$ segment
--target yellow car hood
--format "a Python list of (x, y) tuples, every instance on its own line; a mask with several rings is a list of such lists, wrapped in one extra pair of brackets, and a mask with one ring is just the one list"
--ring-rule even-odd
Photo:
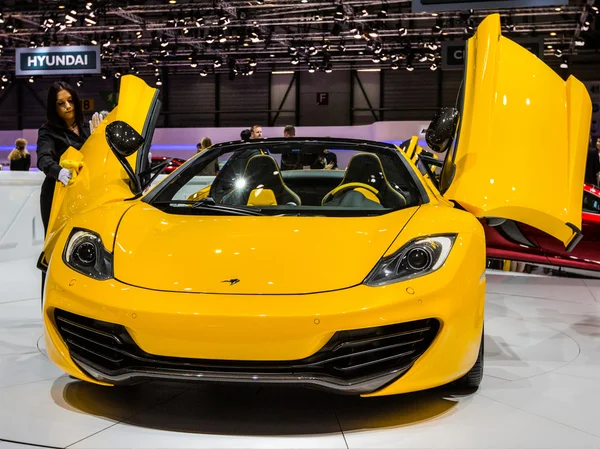
[(183, 215), (168, 214), (142, 202), (126, 213), (119, 227), (114, 248), (114, 278), (128, 284), (156, 290), (197, 293), (249, 294), (298, 294), (328, 291), (350, 287), (361, 283), (385, 252), (419, 207), (415, 207), (380, 216), (370, 217), (279, 217)]

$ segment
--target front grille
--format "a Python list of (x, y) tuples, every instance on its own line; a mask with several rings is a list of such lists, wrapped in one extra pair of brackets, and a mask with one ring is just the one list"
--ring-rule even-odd
[(405, 371), (426, 351), (438, 333), (440, 323), (435, 319), (427, 319), (371, 328), (336, 332), (323, 348), (308, 358), (290, 361), (235, 361), (170, 357), (153, 355), (145, 352), (135, 344), (124, 326), (93, 319), (56, 309), (55, 320), (59, 332), (66, 344), (73, 359), (93, 368), (109, 378), (132, 372), (151, 372), (214, 373), (285, 375), (316, 375), (347, 382), (370, 377), (392, 370)]

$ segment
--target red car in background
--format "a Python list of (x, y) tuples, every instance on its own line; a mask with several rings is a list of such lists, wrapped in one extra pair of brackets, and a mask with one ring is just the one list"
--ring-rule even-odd
[(151, 167), (155, 167), (158, 165), (167, 161), (171, 161), (162, 169), (161, 173), (165, 174), (169, 174), (171, 173), (185, 162), (185, 159), (177, 158), (172, 158), (161, 156), (152, 156), (151, 161)]
[(600, 274), (600, 188), (590, 185), (584, 185), (582, 228), (583, 238), (572, 252), (566, 252), (563, 243), (538, 230), (523, 224), (508, 220), (494, 226), (484, 222), (487, 245), (487, 257), (493, 259), (500, 259), (525, 262), (557, 268), (561, 267), (571, 270), (582, 270), (599, 272), (596, 276)]

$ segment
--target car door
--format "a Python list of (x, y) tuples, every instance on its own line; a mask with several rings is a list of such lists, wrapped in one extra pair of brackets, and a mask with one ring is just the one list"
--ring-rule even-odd
[[(478, 217), (498, 218), (512, 220), (529, 225), (553, 236), (570, 250), (577, 243), (581, 235), (582, 190), (591, 116), (591, 101), (586, 89), (580, 81), (571, 76), (565, 81), (541, 60), (521, 46), (502, 36), (499, 14), (492, 14), (479, 25), (476, 35), (467, 42), (465, 76), (457, 104), (459, 119), (456, 138), (445, 159), (440, 178), (440, 190), (444, 196)], [(543, 189), (544, 195), (537, 194)]]
[(121, 77), (118, 105), (94, 131), (79, 151), (70, 147), (61, 158), (61, 166), (73, 169), (74, 176), (71, 183), (65, 187), (58, 181), (54, 194), (49, 225), (40, 261), (42, 267), (46, 266), (57, 237), (69, 218), (75, 215), (107, 202), (129, 198), (136, 193), (132, 186), (132, 180), (116, 153), (112, 151), (107, 138), (107, 129), (123, 123), (135, 131), (141, 143), (137, 150), (125, 158), (135, 176), (141, 176), (150, 166), (148, 155), (153, 134), (160, 108), (157, 89), (149, 87), (143, 80), (132, 75)]

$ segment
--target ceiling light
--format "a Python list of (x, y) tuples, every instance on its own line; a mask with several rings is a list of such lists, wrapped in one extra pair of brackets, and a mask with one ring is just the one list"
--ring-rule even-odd
[(556, 32), (552, 32), (551, 31), (550, 36), (555, 36), (558, 34)]
[(358, 69), (357, 72), (379, 72), (382, 70), (378, 68), (372, 68), (370, 69)]
[(32, 76), (28, 79), (29, 83), (33, 83), (35, 82), (35, 78)]
[(162, 81), (160, 77), (158, 77), (156, 81), (156, 85), (159, 86), (163, 85), (162, 84)]
[(407, 63), (406, 70), (410, 72), (414, 71), (414, 67), (411, 62)]
[(568, 69), (569, 65), (568, 66), (568, 61), (565, 57), (565, 60), (564, 58), (560, 65), (560, 68), (564, 69)]
[(272, 74), (275, 75), (292, 74), (294, 74), (294, 71), (273, 71)]
[(297, 65), (299, 62), (299, 58), (296, 56), (292, 58), (291, 63), (293, 65)]
[(251, 58), (249, 62), (249, 66), (252, 67), (256, 67), (257, 65), (257, 63), (256, 58)]
[(77, 87), (81, 87), (83, 84), (83, 78), (80, 78), (76, 83)]
[(219, 57), (214, 60), (213, 64), (215, 68), (218, 68), (222, 66), (222, 61), (220, 57)]
[(309, 66), (309, 70), (308, 68), (309, 73), (315, 73), (316, 69), (315, 65), (311, 63)]
[(208, 73), (206, 69), (201, 69), (199, 73), (201, 75), (199, 76), (205, 77), (209, 74)]
[(325, 73), (332, 73), (332, 65), (330, 64), (328, 64), (325, 69)]
[(585, 46), (585, 40), (583, 38), (579, 37), (575, 40), (575, 46), (580, 46), (578, 47)]
[(400, 27), (398, 31), (400, 36), (406, 36), (408, 33), (407, 29), (404, 27)]
[(556, 6), (555, 11), (560, 12), (562, 11), (562, 8), (561, 7), (557, 7)]
[(554, 55), (557, 57), (561, 57), (563, 54), (562, 50), (557, 48), (556, 50), (555, 48)]
[(436, 63), (432, 63), (434, 64), (431, 64), (430, 69), (431, 71), (435, 71), (439, 68), (438, 67)]
[(398, 70), (399, 66), (398, 64), (394, 62), (393, 64), (392, 62), (391, 69), (394, 70)]

